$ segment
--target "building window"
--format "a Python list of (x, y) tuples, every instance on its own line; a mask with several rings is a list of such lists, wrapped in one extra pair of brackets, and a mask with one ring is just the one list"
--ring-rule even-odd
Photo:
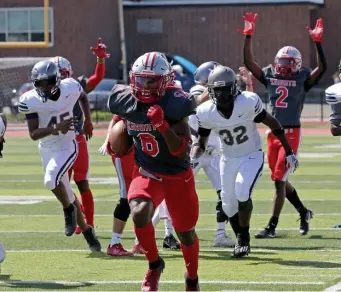
[[(44, 8), (0, 8), (0, 42), (44, 42)], [(53, 44), (53, 8), (49, 8), (49, 42), (52, 47)]]

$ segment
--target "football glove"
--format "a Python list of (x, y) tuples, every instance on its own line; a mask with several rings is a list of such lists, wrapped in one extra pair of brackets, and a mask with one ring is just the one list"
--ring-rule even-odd
[(319, 18), (316, 23), (316, 25), (314, 29), (313, 30), (309, 27), (308, 26), (306, 27), (313, 41), (313, 42), (317, 43), (321, 43), (322, 42), (322, 38), (324, 29), (323, 25), (322, 18)]
[(103, 144), (98, 150), (99, 153), (103, 155), (103, 156), (108, 155), (107, 149), (108, 139), (108, 137), (109, 139), (108, 134)]
[(158, 105), (154, 105), (150, 107), (147, 113), (147, 117), (151, 120), (151, 124), (161, 133), (165, 132), (169, 127), (169, 125), (167, 121), (165, 120), (164, 113), (163, 109)]
[(295, 171), (298, 168), (299, 164), (298, 160), (295, 155), (296, 154), (288, 154), (285, 159), (285, 165), (286, 169), (288, 169), (291, 173)]
[(250, 13), (246, 13), (243, 17), (244, 25), (244, 29), (238, 29), (239, 32), (245, 35), (252, 36), (255, 30), (256, 21), (258, 16), (258, 14), (255, 14), (251, 12)]

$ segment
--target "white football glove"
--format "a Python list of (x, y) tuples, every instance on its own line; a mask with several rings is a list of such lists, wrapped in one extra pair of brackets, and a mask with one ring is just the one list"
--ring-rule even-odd
[(292, 172), (293, 172), (298, 168), (299, 164), (298, 160), (295, 155), (296, 154), (290, 154), (286, 156), (285, 161), (286, 169), (289, 169), (291, 173)]
[(107, 136), (104, 143), (103, 144), (98, 150), (99, 153), (103, 155), (103, 156), (108, 155), (107, 151), (107, 147), (108, 139), (109, 138), (108, 135)]
[(190, 161), (190, 165), (194, 173), (196, 173), (196, 170), (200, 168), (201, 166), (201, 162), (200, 162), (201, 160), (199, 156), (199, 158), (195, 158), (191, 157)]

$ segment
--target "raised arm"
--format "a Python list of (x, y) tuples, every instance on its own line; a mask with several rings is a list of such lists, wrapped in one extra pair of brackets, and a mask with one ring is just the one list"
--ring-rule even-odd
[(97, 63), (95, 71), (95, 73), (87, 80), (86, 85), (85, 92), (88, 93), (92, 91), (103, 79), (105, 75), (105, 59), (111, 56), (106, 51), (106, 47), (102, 42), (101, 38), (98, 39), (97, 47), (95, 48), (92, 47), (90, 48), (97, 57)]
[(262, 69), (254, 60), (252, 52), (252, 48), (251, 39), (253, 34), (254, 34), (256, 22), (258, 15), (250, 12), (251, 13), (246, 13), (244, 17), (243, 15), (244, 24), (244, 28), (243, 30), (239, 29), (238, 31), (245, 35), (243, 51), (244, 61), (244, 63), (248, 70), (252, 73), (254, 77), (266, 86), (266, 84), (264, 76)]
[(315, 44), (316, 53), (317, 57), (317, 66), (311, 73), (307, 78), (305, 82), (305, 90), (308, 91), (316, 84), (317, 84), (327, 69), (327, 65), (326, 58), (323, 51), (322, 44), (322, 37), (324, 28), (323, 27), (323, 23), (321, 18), (317, 20), (316, 25), (314, 30), (308, 27), (307, 28), (312, 39)]

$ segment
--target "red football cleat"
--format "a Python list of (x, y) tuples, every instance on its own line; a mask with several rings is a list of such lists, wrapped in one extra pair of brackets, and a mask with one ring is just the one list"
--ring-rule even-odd
[(125, 250), (120, 242), (119, 244), (118, 244), (110, 245), (109, 245), (107, 249), (107, 255), (112, 256), (130, 257), (133, 257), (135, 253)]
[(143, 282), (142, 281), (141, 291), (158, 291), (158, 286), (160, 277), (162, 272), (163, 272), (165, 265), (165, 264), (162, 258), (158, 258), (160, 259), (160, 264), (158, 268), (154, 269), (148, 269)]
[(146, 253), (142, 246), (141, 247), (140, 243), (137, 244), (135, 243), (132, 249), (132, 252), (135, 254), (144, 254)]
[(78, 235), (82, 233), (82, 231), (80, 227), (78, 226), (77, 225), (75, 232), (76, 235)]

